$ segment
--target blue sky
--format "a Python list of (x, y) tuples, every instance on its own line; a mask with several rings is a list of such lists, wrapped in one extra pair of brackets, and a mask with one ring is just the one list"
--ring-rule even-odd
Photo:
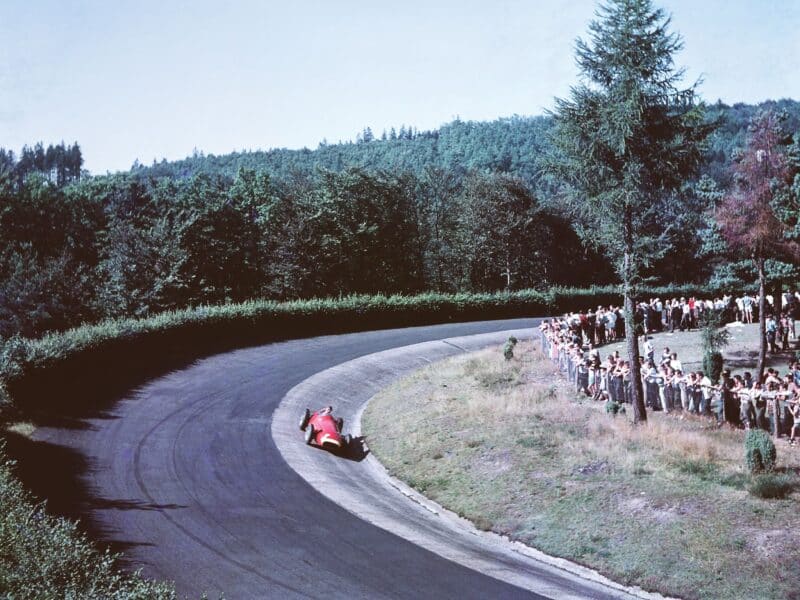
[[(597, 4), (594, 0), (393, 0), (195, 1), (1, 0), (0, 17), (0, 146), (18, 151), (23, 144), (79, 141), (90, 172), (126, 170), (135, 160), (180, 159), (196, 149), (217, 154), (246, 149), (315, 147), (323, 138), (331, 142), (353, 138), (366, 125), (376, 133), (403, 124), (429, 130), (453, 119), (489, 120), (503, 116), (541, 114), (576, 81), (574, 41), (584, 36)], [(747, 102), (784, 98), (800, 99), (800, 0), (653, 0), (673, 16), (672, 30), (681, 34), (685, 45), (676, 62), (687, 68), (687, 79), (705, 78), (699, 92), (706, 101)]]

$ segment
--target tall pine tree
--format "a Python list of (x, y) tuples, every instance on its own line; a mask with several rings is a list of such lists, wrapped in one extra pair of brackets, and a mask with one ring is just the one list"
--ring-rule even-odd
[(600, 6), (589, 28), (589, 40), (578, 40), (576, 58), (582, 81), (572, 89), (570, 99), (557, 99), (554, 115), (553, 150), (545, 168), (559, 180), (564, 197), (576, 217), (582, 237), (608, 255), (622, 282), (635, 423), (646, 421), (639, 364), (638, 338), (634, 326), (635, 296), (645, 268), (668, 249), (670, 226), (661, 219), (667, 202), (680, 202), (679, 191), (683, 183), (696, 172), (701, 159), (702, 143), (709, 132), (702, 122), (702, 107), (695, 102), (695, 85), (679, 90), (684, 70), (674, 68), (673, 55), (682, 48), (680, 37), (668, 31), (670, 20), (661, 9), (654, 9), (650, 0), (609, 0)]

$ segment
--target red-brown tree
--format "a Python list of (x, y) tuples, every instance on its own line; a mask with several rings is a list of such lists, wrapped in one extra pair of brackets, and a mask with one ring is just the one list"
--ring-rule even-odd
[[(795, 260), (800, 254), (800, 246), (787, 235), (792, 226), (781, 218), (787, 214), (781, 209), (782, 205), (791, 201), (790, 186), (792, 172), (784, 144), (786, 137), (782, 132), (779, 116), (770, 110), (757, 114), (751, 121), (746, 147), (734, 165), (734, 188), (723, 200), (717, 212), (717, 219), (723, 234), (730, 246), (753, 260), (758, 271), (760, 340), (756, 379), (761, 380), (765, 368), (766, 348), (766, 261), (771, 258)], [(780, 306), (781, 298), (775, 298), (776, 307)]]

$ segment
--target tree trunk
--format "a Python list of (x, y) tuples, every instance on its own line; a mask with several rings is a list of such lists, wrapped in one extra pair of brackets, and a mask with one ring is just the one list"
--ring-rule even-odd
[(635, 325), (634, 314), (634, 302), (632, 284), (634, 270), (632, 262), (633, 248), (633, 233), (631, 207), (627, 206), (625, 211), (624, 218), (624, 226), (625, 248), (623, 260), (623, 278), (624, 314), (626, 333), (626, 343), (630, 365), (631, 387), (631, 398), (634, 414), (634, 424), (644, 423), (647, 419), (642, 383), (639, 357), (638, 336)]
[(758, 258), (757, 261), (759, 284), (759, 352), (756, 370), (756, 381), (763, 382), (763, 377), (765, 368), (767, 339), (766, 338), (766, 287), (765, 264), (764, 258)]
[(641, 375), (640, 360), (638, 340), (634, 319), (634, 300), (629, 285), (625, 283), (624, 300), (624, 313), (627, 351), (630, 365), (631, 387), (631, 398), (634, 414), (634, 424), (646, 422), (647, 418)]

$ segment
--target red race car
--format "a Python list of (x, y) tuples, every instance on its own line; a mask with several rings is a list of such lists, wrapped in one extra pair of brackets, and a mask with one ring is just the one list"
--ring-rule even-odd
[(300, 429), (305, 432), (305, 440), (308, 445), (315, 444), (320, 447), (331, 450), (344, 450), (352, 444), (352, 437), (348, 434), (342, 435), (343, 418), (334, 418), (332, 414), (332, 408), (328, 406), (313, 413), (307, 408), (300, 422)]

